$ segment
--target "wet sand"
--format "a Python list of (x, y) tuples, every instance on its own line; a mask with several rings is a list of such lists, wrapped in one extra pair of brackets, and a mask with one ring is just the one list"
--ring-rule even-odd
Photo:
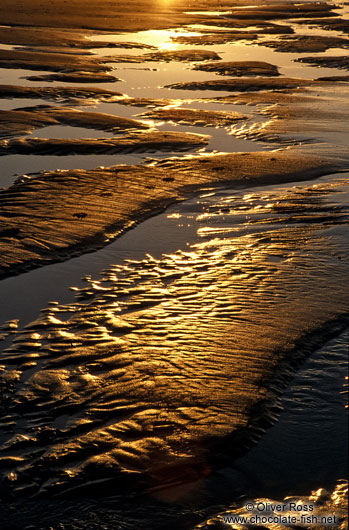
[[(286, 151), (272, 153), (241, 153), (192, 158), (187, 160), (176, 159), (159, 162), (154, 166), (117, 166), (107, 169), (64, 171), (42, 174), (23, 183), (19, 183), (0, 193), (0, 217), (2, 221), (1, 263), (0, 276), (5, 277), (59, 259), (66, 259), (70, 256), (101, 246), (106, 242), (105, 232), (114, 232), (114, 237), (132, 226), (135, 222), (145, 218), (181, 198), (190, 196), (205, 186), (224, 183), (247, 187), (251, 185), (277, 183), (313, 178), (339, 170), (341, 166), (318, 158)], [(28, 144), (29, 152), (31, 146), (47, 146), (49, 152), (58, 152), (64, 145), (74, 151), (74, 143), (41, 141), (36, 143)], [(169, 133), (156, 144), (156, 136), (150, 139), (156, 149), (162, 143), (175, 145), (178, 133)], [(12, 145), (15, 153), (27, 152), (25, 141), (5, 141), (10, 150)], [(108, 152), (116, 148), (110, 139), (94, 142), (95, 147)], [(93, 148), (92, 141), (82, 141), (76, 141), (76, 150), (79, 145), (82, 151)], [(189, 132), (183, 139), (184, 147), (190, 139)], [(194, 141), (202, 143), (201, 137), (192, 134)]]
[[(131, 31), (146, 29), (161, 29), (185, 24), (196, 23), (205, 18), (205, 14), (201, 15), (186, 14), (186, 10), (197, 11), (231, 10), (231, 19), (262, 19), (306, 17), (327, 17), (332, 15), (330, 6), (323, 3), (311, 3), (303, 5), (291, 2), (285, 3), (275, 3), (275, 7), (271, 6), (259, 8), (259, 2), (255, 0), (227, 1), (223, 2), (216, 0), (201, 0), (190, 6), (186, 1), (180, 0), (173, 2), (160, 2), (155, 5), (153, 0), (138, 0), (131, 3), (124, 0), (113, 0), (101, 5), (94, 0), (72, 0), (68, 5), (62, 0), (54, 0), (48, 10), (44, 0), (23, 0), (20, 9), (8, 0), (3, 0), (0, 10), (0, 17), (3, 25), (32, 25), (33, 18), (36, 25), (53, 28), (69, 28), (76, 29), (87, 28), (96, 30)], [(231, 8), (247, 5), (247, 9), (235, 9)], [(251, 4), (257, 6), (250, 9)]]
[[(25, 424), (30, 436), (10, 436), (2, 448), (2, 466), (6, 473), (5, 484), (15, 495), (27, 493), (51, 498), (56, 495), (78, 499), (118, 493), (127, 484), (130, 489), (146, 488), (149, 495), (169, 500), (189, 489), (198, 487), (205, 476), (214, 477), (214, 470), (233, 464), (278, 416), (278, 396), (302, 361), (326, 338), (336, 335), (343, 329), (346, 298), (342, 280), (346, 268), (347, 252), (343, 250), (347, 209), (333, 206), (331, 190), (346, 184), (344, 179), (327, 183), (296, 185), (291, 188), (262, 190), (263, 202), (258, 193), (226, 194), (224, 203), (206, 196), (207, 206), (198, 219), (204, 234), (206, 218), (211, 217), (217, 222), (206, 228), (206, 237), (191, 248), (155, 259), (149, 255), (142, 261), (130, 260), (119, 266), (110, 266), (99, 280), (85, 277), (85, 286), (75, 290), (77, 297), (70, 305), (51, 304), (35, 321), (18, 331), (14, 322), (5, 330), (15, 338), (3, 352), (2, 361), (12, 368), (4, 373), (3, 388), (12, 395), (4, 422), (5, 429), (17, 431)], [(243, 215), (247, 209), (250, 231), (247, 235)], [(148, 514), (148, 528), (154, 527)], [(238, 217), (237, 225), (228, 221)]]
[[(19, 7), (6, 0), (0, 5), (0, 65), (3, 75), (0, 97), (6, 107), (0, 113), (0, 160), (23, 157), (29, 168), (13, 185), (0, 191), (0, 279), (20, 274), (45, 265), (97, 250), (170, 205), (206, 193), (214, 195), (219, 187), (245, 191), (241, 198), (219, 196), (201, 212), (197, 204), (190, 215), (200, 224), (195, 235), (202, 239), (172, 253), (109, 266), (98, 281), (88, 276), (71, 304), (50, 304), (24, 328), (15, 318), (0, 328), (4, 346), (1, 358), (3, 433), (0, 438), (1, 494), (7, 507), (22, 506), (32, 495), (39, 503), (25, 515), (28, 524), (47, 529), (42, 503), (52, 502), (52, 526), (79, 529), (86, 519), (72, 514), (66, 500), (91, 504), (100, 495), (124, 503), (133, 494), (144, 510), (144, 529), (176, 528), (177, 500), (189, 501), (183, 528), (193, 527), (204, 514), (217, 513), (213, 506), (220, 499), (201, 493), (221, 468), (232, 466), (279, 416), (279, 396), (306, 357), (345, 328), (348, 292), (344, 289), (347, 259), (347, 212), (340, 200), (346, 178), (323, 185), (317, 177), (349, 170), (346, 137), (348, 133), (345, 99), (348, 78), (339, 69), (346, 68), (347, 22), (333, 3), (255, 2), (157, 2), (146, 0), (106, 3), (54, 0), (49, 9), (43, 0), (24, 0)], [(71, 168), (31, 172), (33, 158), (71, 157)], [(73, 157), (115, 156), (115, 163), (80, 169)], [(125, 508), (113, 511), (109, 528), (136, 528)], [(233, 139), (257, 142), (255, 152), (234, 151)], [(150, 505), (156, 498), (165, 503), (156, 518)], [(264, 187), (292, 183), (284, 192)], [(85, 137), (82, 130), (108, 133)], [(326, 499), (328, 510), (335, 501), (335, 495)], [(20, 523), (13, 514), (9, 528)], [(108, 509), (103, 505), (103, 517), (108, 520)], [(326, 485), (324, 475), (315, 484)], [(314, 178), (314, 185), (301, 183)]]

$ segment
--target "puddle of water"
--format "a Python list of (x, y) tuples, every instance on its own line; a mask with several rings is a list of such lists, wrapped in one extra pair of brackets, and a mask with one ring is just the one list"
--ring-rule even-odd
[[(179, 98), (177, 91), (165, 89), (164, 86), (184, 81), (204, 81), (209, 79), (217, 78), (216, 74), (209, 73), (190, 69), (189, 65), (179, 61), (165, 62), (148, 62), (142, 63), (150, 68), (147, 70), (143, 70), (141, 76), (138, 70), (129, 69), (132, 63), (119, 63), (116, 65), (122, 69), (122, 73), (123, 83), (118, 85), (118, 89), (123, 92), (134, 97)], [(193, 93), (186, 92), (186, 97), (193, 97)], [(118, 75), (117, 71), (113, 72)], [(198, 97), (195, 92), (195, 97)]]
[[(110, 42), (115, 44), (119, 43), (128, 42), (140, 43), (156, 47), (160, 49), (173, 49), (172, 44), (171, 37), (186, 36), (194, 36), (198, 34), (197, 32), (189, 30), (191, 29), (186, 27), (182, 29), (171, 28), (166, 30), (150, 30), (131, 33), (118, 34), (96, 35), (88, 38), (93, 42), (104, 41), (107, 39)], [(125, 50), (121, 53), (129, 54), (134, 53), (138, 54), (150, 52), (150, 49), (145, 49), (141, 51), (135, 48), (131, 49), (120, 48), (117, 50)], [(103, 48), (103, 50), (110, 50), (111, 54), (115, 53), (114, 49)], [(93, 50), (95, 53), (99, 53), (100, 47)]]
[[(11, 99), (0, 99), (0, 106), (1, 110), (12, 110), (45, 104), (45, 103), (46, 102), (41, 99), (21, 98), (15, 98)], [(54, 105), (54, 103), (50, 104)], [(46, 103), (49, 104), (51, 103)]]
[[(142, 161), (142, 154), (128, 155), (75, 155), (63, 156), (19, 155), (9, 155), (1, 157), (1, 167), (0, 188), (5, 188), (12, 185), (19, 176), (29, 174), (33, 172), (48, 171), (59, 169), (93, 169), (100, 166), (106, 167), (121, 164), (140, 164)], [(166, 153), (161, 156), (165, 157)]]
[(0, 80), (1, 84), (6, 84), (24, 86), (28, 86), (32, 83), (37, 86), (54, 86), (55, 82), (45, 83), (37, 81), (29, 81), (25, 78), (29, 76), (38, 75), (49, 75), (53, 73), (51, 71), (39, 70), (41, 71), (35, 70), (15, 68), (11, 69), (0, 69)]
[(73, 138), (110, 138), (115, 136), (115, 134), (109, 132), (87, 128), (70, 126), (66, 125), (58, 125), (56, 126), (49, 126), (38, 130), (34, 130), (31, 135), (32, 137), (45, 138), (66, 138), (64, 139)]

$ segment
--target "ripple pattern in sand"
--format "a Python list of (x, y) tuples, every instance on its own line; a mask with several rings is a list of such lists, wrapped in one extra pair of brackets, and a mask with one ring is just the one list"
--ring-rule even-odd
[(343, 199), (345, 180), (302, 186), (257, 193), (239, 193), (203, 198), (196, 215), (201, 241), (184, 252), (180, 251), (157, 260), (149, 256), (143, 261), (129, 261), (123, 266), (111, 266), (99, 281), (86, 277), (86, 288), (77, 290), (76, 301), (68, 306), (52, 305), (22, 331), (12, 333), (13, 341), (2, 353), (3, 423), (4, 435), (1, 442), (1, 460), (5, 488), (18, 493), (77, 493), (83, 491), (110, 492), (130, 483), (151, 489), (196, 481), (210, 473), (212, 469), (238, 457), (274, 418), (278, 410), (277, 396), (300, 361), (326, 337), (342, 328), (348, 298), (342, 281), (348, 257), (345, 235), (347, 212)]

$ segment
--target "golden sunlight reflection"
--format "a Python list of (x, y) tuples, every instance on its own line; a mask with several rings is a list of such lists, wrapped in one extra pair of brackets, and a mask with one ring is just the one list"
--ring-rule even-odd
[(169, 214), (168, 213), (167, 218), (178, 219), (182, 217), (182, 215), (178, 213), (172, 213), (174, 214)]
[[(340, 394), (349, 395), (349, 376), (346, 376), (345, 379), (345, 383), (343, 384), (344, 390)], [(349, 408), (349, 404), (347, 402), (345, 405), (346, 410), (347, 409)]]
[[(252, 431), (248, 423), (252, 411), (268, 405), (270, 376), (280, 363), (286, 362), (297, 339), (304, 337), (315, 321), (319, 325), (344, 312), (348, 302), (343, 287), (344, 259), (337, 260), (337, 248), (344, 255), (339, 223), (330, 241), (324, 242), (323, 229), (304, 220), (304, 213), (323, 216), (332, 198), (329, 186), (325, 182), (319, 187), (274, 188), (262, 195), (220, 191), (215, 195), (210, 191), (199, 199), (206, 212), (216, 216), (212, 227), (204, 217), (199, 235), (206, 237), (191, 245), (188, 251), (170, 251), (157, 259), (148, 254), (143, 260), (128, 259), (105, 270), (98, 281), (86, 275), (83, 288), (75, 288), (76, 297), (72, 306), (56, 306), (40, 314), (3, 353), (2, 362), (17, 360), (17, 373), (10, 372), (11, 381), (22, 377), (24, 385), (15, 395), (16, 404), (6, 421), (29, 420), (40, 412), (40, 424), (32, 429), (26, 448), (33, 471), (50, 468), (52, 481), (44, 473), (32, 487), (48, 493), (76, 491), (92, 477), (108, 482), (111, 476), (137, 476), (152, 494), (165, 485), (168, 491), (179, 481), (193, 483), (206, 477), (211, 448), (205, 440), (225, 440), (230, 433), (237, 433), (239, 447), (249, 443)], [(37, 463), (38, 440), (42, 432), (54, 432), (58, 428), (61, 439), (52, 434), (49, 447)], [(18, 473), (15, 480), (19, 487), (26, 483), (27, 473), (15, 463), (9, 472)], [(192, 211), (180, 209), (173, 219), (187, 220), (197, 214), (196, 204)], [(25, 372), (37, 351), (40, 357), (36, 371)], [(62, 427), (62, 407), (72, 413)], [(16, 441), (11, 439), (6, 450), (17, 452)], [(235, 215), (232, 226), (223, 225), (228, 215)], [(261, 411), (271, 422), (274, 412), (267, 409)], [(276, 212), (264, 206), (278, 203)], [(336, 211), (328, 214), (331, 221), (336, 221)]]
[[(165, 30), (148, 30), (136, 32), (127, 36), (127, 41), (156, 47), (160, 51), (169, 51), (186, 48), (181, 44), (171, 40), (175, 38), (185, 36), (197, 36), (201, 34), (197, 31), (191, 31), (176, 29), (169, 29)], [(108, 34), (108, 41), (112, 43), (116, 43), (125, 41), (125, 34)], [(96, 42), (105, 40), (105, 35), (94, 35), (93, 37), (89, 37), (89, 39)]]
[(169, 51), (176, 50), (182, 47), (179, 43), (173, 41), (172, 39), (182, 36), (194, 36), (199, 34), (196, 32), (179, 31), (174, 29), (173, 30), (152, 30), (145, 32), (146, 34), (144, 41), (144, 43), (147, 43), (157, 47), (161, 51), (167, 50)]

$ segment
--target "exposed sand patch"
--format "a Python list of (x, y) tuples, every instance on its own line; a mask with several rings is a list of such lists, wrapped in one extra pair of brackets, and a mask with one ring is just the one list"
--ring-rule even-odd
[(295, 59), (295, 61), (309, 64), (317, 66), (322, 66), (328, 68), (336, 68), (349, 70), (349, 56), (315, 56), (313, 57), (303, 57)]
[(37, 115), (30, 113), (19, 111), (0, 111), (0, 135), (2, 138), (6, 138), (14, 136), (19, 136), (31, 133), (34, 129), (44, 127), (49, 125), (58, 124), (55, 119), (43, 116), (39, 114)]
[(319, 52), (323, 52), (331, 48), (349, 48), (349, 40), (341, 37), (324, 36), (304, 35), (299, 35), (292, 37), (285, 37), (281, 36), (278, 40), (263, 42), (263, 45), (274, 49), (279, 52), (292, 52), (296, 53)]
[(197, 36), (184, 36), (172, 37), (173, 42), (180, 44), (191, 45), (203, 46), (207, 45), (218, 45), (243, 40), (255, 40), (259, 38), (256, 32), (252, 33), (248, 32), (218, 32), (213, 34), (205, 34)]
[(122, 93), (106, 89), (91, 87), (81, 88), (83, 87), (32, 87), (9, 85), (0, 85), (0, 98), (24, 98), (41, 99), (59, 102), (75, 103), (75, 105), (88, 103), (90, 101), (114, 101), (123, 97)]
[(314, 20), (308, 21), (310, 20), (298, 20), (297, 23), (300, 24), (306, 24), (312, 27), (320, 27), (326, 30), (333, 30), (345, 33), (349, 33), (349, 19), (337, 18), (328, 19), (324, 18), (325, 19)]
[(277, 66), (265, 62), (257, 61), (239, 61), (229, 62), (219, 61), (219, 62), (196, 65), (192, 69), (197, 70), (217, 73), (221, 75), (238, 76), (278, 76), (279, 74)]
[(176, 105), (183, 104), (183, 102), (189, 102), (193, 100), (174, 99), (160, 98), (146, 98), (138, 97), (134, 98), (125, 95), (125, 96), (119, 99), (118, 102), (119, 104), (128, 106), (145, 107), (153, 108), (154, 107), (166, 107)]
[[(328, 133), (346, 133), (346, 125), (349, 119), (349, 113), (344, 109), (341, 111), (330, 106), (330, 100), (327, 95), (328, 108), (324, 105), (315, 112), (314, 102), (318, 96), (313, 94), (308, 101), (304, 99), (298, 102), (296, 97), (292, 105), (280, 104), (280, 101), (273, 105), (265, 105), (264, 109), (259, 111), (271, 119), (262, 125), (258, 124), (241, 129), (238, 134), (250, 139), (271, 142), (291, 144), (300, 143), (311, 143), (324, 142)], [(323, 102), (327, 101), (325, 93), (323, 96)]]
[(90, 49), (86, 49), (81, 47), (66, 47), (57, 45), (47, 46), (36, 46), (15, 46), (14, 49), (18, 51), (30, 52), (31, 53), (36, 52), (48, 54), (58, 54), (71, 55), (84, 56), (88, 56), (93, 58), (95, 55)]
[(0, 26), (0, 42), (4, 44), (13, 45), (19, 45), (31, 47), (31, 51), (35, 51), (52, 52), (57, 51), (67, 53), (71, 52), (73, 53), (80, 48), (84, 50), (99, 47), (137, 48), (142, 49), (150, 49), (155, 48), (148, 44), (132, 42), (120, 42), (116, 44), (108, 41), (108, 33), (106, 33), (106, 40), (97, 42), (88, 38), (94, 36), (97, 32), (86, 29), (76, 28), (74, 30), (61, 28), (30, 26)]
[[(223, 17), (216, 17), (211, 19), (206, 19), (201, 21), (201, 25), (206, 25), (211, 26), (211, 29), (206, 32), (216, 33), (215, 32), (212, 27), (217, 27), (230, 28), (236, 30), (246, 29), (252, 27), (258, 28), (253, 32), (257, 34), (293, 34), (294, 31), (292, 27), (284, 24), (279, 24), (273, 23), (269, 21), (265, 22), (260, 19), (234, 19)], [(202, 28), (200, 31), (203, 32)]]
[(59, 107), (39, 105), (41, 106), (24, 108), (10, 111), (0, 111), (0, 136), (7, 138), (20, 135), (27, 134), (38, 128), (59, 124), (113, 132), (117, 133), (128, 130), (147, 129), (148, 125), (139, 121), (107, 114), (94, 112), (87, 112)]
[(120, 79), (110, 74), (106, 73), (93, 73), (81, 71), (70, 73), (44, 74), (24, 77), (28, 80), (33, 81), (60, 81), (64, 82), (85, 83), (107, 83), (120, 81)]
[[(72, 47), (78, 48), (83, 47), (92, 47), (91, 41), (85, 38), (85, 35), (93, 35), (93, 33), (87, 30), (77, 29), (73, 32), (69, 29), (44, 28), (29, 26), (10, 26), (6, 27), (1, 25), (0, 30), (0, 42), (4, 44), (13, 45), (42, 46), (53, 47), (51, 46)], [(0, 7), (0, 12), (1, 14), (2, 7)], [(3, 15), (1, 19), (3, 22)]]
[(185, 125), (200, 126), (209, 126), (213, 127), (222, 126), (228, 126), (240, 121), (249, 119), (249, 116), (237, 112), (215, 111), (209, 111), (194, 109), (175, 108), (169, 109), (158, 109), (141, 114), (138, 116), (143, 118), (150, 119), (164, 120)]
[(320, 81), (337, 82), (348, 82), (349, 80), (349, 75), (345, 75), (343, 76), (330, 76), (320, 77), (319, 79)]
[(197, 81), (185, 82), (168, 85), (165, 88), (192, 90), (206, 90), (229, 91), (235, 92), (236, 91), (276, 90), (296, 89), (295, 88), (311, 86), (315, 84), (320, 84), (320, 82), (313, 80), (288, 78), (284, 77), (276, 78), (244, 78), (234, 79), (236, 78), (218, 80), (216, 79), (204, 81)]
[(297, 88), (284, 91), (271, 91), (249, 92), (226, 96), (219, 96), (211, 98), (203, 98), (203, 101), (225, 104), (254, 105), (252, 106), (267, 104), (278, 104), (291, 105), (295, 103), (303, 103), (319, 101), (319, 97), (311, 94), (307, 88)]
[(270, 19), (281, 19), (315, 17), (321, 17), (336, 16), (331, 12), (335, 7), (324, 2), (306, 2), (302, 4), (297, 2), (285, 2), (275, 3), (274, 2), (269, 5), (261, 5), (253, 6), (243, 7), (240, 9), (232, 9), (230, 14), (226, 15), (228, 18), (245, 19), (258, 18), (267, 20)]
[(194, 50), (169, 50), (154, 52), (137, 56), (131, 55), (108, 56), (105, 60), (106, 62), (129, 63), (160, 62), (181, 61), (187, 62), (198, 61), (220, 60), (220, 56), (216, 52), (210, 51), (192, 49)]
[(288, 150), (273, 152), (241, 153), (166, 160), (151, 166), (117, 166), (107, 169), (44, 172), (36, 178), (17, 184), (0, 193), (0, 214), (1, 230), (11, 231), (6, 233), (15, 235), (2, 238), (0, 242), (0, 277), (10, 276), (44, 264), (64, 259), (107, 244), (105, 232), (111, 231), (115, 237), (141, 220), (164, 208), (170, 203), (196, 192), (202, 185), (227, 182), (245, 186), (307, 179), (336, 171), (339, 166), (331, 161)]
[(103, 64), (101, 60), (92, 56), (59, 54), (54, 53), (31, 52), (20, 50), (0, 50), (0, 67), (16, 69), (20, 68), (28, 70), (45, 70), (57, 72), (81, 72), (98, 73), (110, 70), (110, 68)]
[(208, 137), (201, 135), (190, 133), (186, 133), (158, 131), (152, 131), (150, 132), (136, 132), (114, 138), (84, 139), (56, 139), (34, 138), (29, 137), (20, 139), (0, 140), (0, 156), (12, 154), (58, 155), (58, 156), (78, 154), (108, 154), (142, 152), (167, 151), (185, 151), (208, 144)]

